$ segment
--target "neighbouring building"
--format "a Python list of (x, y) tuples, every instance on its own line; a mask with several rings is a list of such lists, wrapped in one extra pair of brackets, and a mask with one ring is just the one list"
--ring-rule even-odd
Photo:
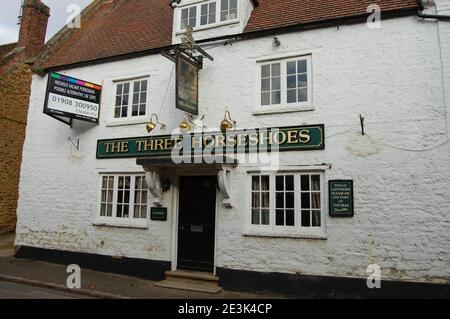
[(0, 192), (0, 233), (14, 231), (16, 224), (16, 212), (18, 197), (20, 167), (22, 159), (22, 150), (25, 137), (25, 132), (32, 76), (31, 67), (34, 58), (44, 47), (47, 24), (50, 11), (48, 7), (39, 0), (24, 0), (20, 20), (20, 29), (18, 42), (0, 45), (0, 163), (0, 178), (2, 185)]
[[(450, 273), (450, 150), (449, 146), (450, 56), (449, 1), (386, 0), (382, 1), (326, 0), (180, 0), (95, 1), (88, 16), (39, 62), (45, 73), (33, 75), (20, 182), (16, 244), (22, 246), (18, 256), (33, 256), (104, 270), (131, 273), (148, 278), (163, 279), (166, 271), (194, 270), (212, 273), (224, 288), (276, 290), (297, 293), (337, 291), (370, 295), (378, 292), (366, 286), (366, 278), (380, 270), (385, 295), (412, 292), (414, 287), (445, 287), (447, 295)], [(381, 21), (376, 21), (378, 5), (381, 10)]]

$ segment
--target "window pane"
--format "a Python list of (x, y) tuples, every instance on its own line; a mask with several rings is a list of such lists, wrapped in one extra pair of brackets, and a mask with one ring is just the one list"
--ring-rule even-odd
[(307, 89), (305, 88), (303, 89), (299, 89), (298, 92), (298, 102), (306, 102), (308, 100), (307, 93)]
[(276, 193), (276, 208), (284, 208), (284, 193), (280, 192), (278, 193)]
[(106, 204), (101, 204), (100, 216), (105, 216), (106, 214)]
[(274, 77), (276, 78), (272, 78), (272, 85), (271, 89), (274, 90), (280, 90), (281, 88), (281, 78), (279, 77)]
[(140, 81), (136, 81), (135, 83), (134, 81), (134, 92), (139, 92), (140, 90)]
[(147, 98), (147, 94), (148, 93), (145, 92), (141, 93), (140, 98), (140, 103), (146, 103)]
[(105, 189), (107, 188), (107, 183), (108, 177), (103, 177), (102, 180), (102, 188)]
[(308, 208), (312, 207), (310, 205), (310, 193), (301, 193), (301, 208)]
[(187, 19), (188, 17), (188, 9), (186, 8), (187, 9), (183, 9), (181, 14), (181, 18), (183, 19)]
[(216, 22), (216, 3), (214, 2), (215, 3), (211, 3), (209, 7), (209, 23), (211, 24)]
[(293, 103), (297, 102), (297, 90), (295, 89), (291, 90), (287, 90), (287, 102), (289, 103)]
[(260, 206), (260, 193), (258, 192), (253, 192), (252, 195), (252, 207), (255, 208), (259, 208)]
[(301, 178), (301, 190), (304, 191), (308, 191), (309, 189), (309, 175), (302, 175)]
[(296, 63), (295, 61), (293, 62), (287, 62), (287, 74), (294, 74), (295, 76), (296, 72)]
[(146, 217), (147, 219), (147, 205), (143, 205), (142, 207), (141, 205), (141, 218), (145, 219)]
[(107, 207), (107, 215), (108, 217), (112, 217), (112, 204), (108, 204)]
[(124, 86), (123, 94), (129, 94), (130, 84), (131, 83), (125, 83)]
[(265, 192), (261, 193), (261, 207), (264, 208), (269, 208), (269, 192)]
[(272, 92), (272, 104), (280, 104), (281, 102), (281, 92), (279, 91), (274, 91), (276, 92)]
[(107, 188), (112, 189), (113, 188), (114, 178), (115, 177), (109, 177), (109, 187)]
[(260, 182), (260, 176), (252, 176), (252, 190), (258, 190), (260, 189), (260, 185), (259, 180)]
[(233, 19), (237, 19), (237, 10), (231, 10), (229, 14), (229, 20)]
[(136, 205), (135, 204), (134, 209), (133, 218), (139, 218), (140, 216), (140, 206)]
[(259, 209), (252, 209), (252, 224), (260, 224)]
[(148, 198), (148, 193), (147, 191), (143, 191), (141, 197), (142, 195), (142, 201), (140, 201), (144, 204), (147, 204), (148, 201), (147, 196)]
[(228, 1), (230, 0), (221, 0), (221, 11), (227, 10), (228, 8)]
[(294, 210), (287, 210), (286, 213), (286, 226), (294, 226), (295, 222), (294, 224)]
[(312, 188), (310, 189), (315, 190), (320, 190), (320, 175), (311, 175)]
[(237, 9), (237, 0), (230, 0), (230, 9)]
[(277, 191), (284, 190), (284, 176), (276, 176), (276, 189)]
[(284, 220), (284, 210), (276, 210), (276, 224), (277, 226), (284, 225), (285, 225)]
[(288, 175), (285, 177), (286, 181), (285, 188), (286, 190), (290, 190), (293, 191), (294, 189), (294, 176), (292, 175)]
[(312, 194), (311, 192), (312, 200), (312, 208), (316, 208), (320, 209), (321, 208), (320, 205), (321, 207), (320, 198), (320, 193), (318, 192), (313, 192)]
[(261, 72), (262, 78), (266, 78), (270, 77), (270, 65), (263, 65), (261, 68)]
[(286, 208), (294, 208), (294, 193), (292, 192), (287, 192), (286, 195)]
[(272, 66), (272, 74), (270, 75), (275, 76), (280, 76), (280, 63), (278, 63), (270, 65)]
[(296, 78), (295, 74), (294, 76), (287, 76), (287, 87), (288, 89), (292, 89), (297, 87)]
[(205, 16), (201, 16), (200, 24), (202, 25), (206, 25), (207, 24), (207, 20), (208, 16), (206, 14)]
[(269, 225), (269, 210), (265, 209), (267, 210), (261, 210), (261, 223), (264, 225)]
[(315, 227), (320, 227), (321, 223), (320, 215), (320, 211), (314, 211), (312, 212), (313, 216), (312, 221), (312, 226)]
[(270, 91), (270, 79), (268, 78), (266, 79), (262, 79), (261, 82), (261, 91)]
[(269, 190), (269, 176), (265, 175), (266, 176), (261, 176), (261, 190)]
[(201, 5), (201, 13), (202, 17), (204, 15), (206, 16), (208, 13), (208, 4), (205, 4)]
[(302, 220), (301, 225), (305, 227), (310, 227), (310, 211), (308, 210), (302, 210), (301, 217)]
[(298, 73), (306, 73), (307, 71), (307, 64), (306, 60), (300, 60), (302, 61), (298, 61)]
[(134, 93), (133, 96), (133, 104), (138, 104), (139, 102), (139, 95), (138, 93)]
[(299, 75), (298, 78), (298, 85), (299, 89), (301, 87), (307, 87), (307, 75), (305, 74), (301, 75)]
[(101, 195), (101, 202), (105, 203), (107, 201), (106, 196), (107, 196), (107, 192), (104, 190), (102, 190)]
[(263, 92), (261, 95), (261, 105), (268, 105), (272, 104), (270, 102), (270, 92)]
[(147, 80), (143, 80), (142, 82), (141, 80), (141, 91), (147, 91), (147, 85), (148, 81)]

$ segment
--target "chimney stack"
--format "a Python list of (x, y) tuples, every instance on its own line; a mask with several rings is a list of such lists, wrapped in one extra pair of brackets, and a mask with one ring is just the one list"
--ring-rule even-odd
[(18, 46), (25, 48), (25, 53), (26, 57), (31, 57), (37, 54), (44, 47), (47, 25), (50, 14), (50, 8), (39, 0), (23, 0), (22, 12)]

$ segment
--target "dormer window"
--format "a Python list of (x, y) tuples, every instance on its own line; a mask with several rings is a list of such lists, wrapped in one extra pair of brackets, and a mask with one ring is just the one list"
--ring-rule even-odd
[(212, 27), (225, 22), (237, 20), (238, 18), (238, 0), (217, 0), (213, 1), (204, 1), (187, 7), (181, 8), (181, 17), (180, 30), (185, 30), (187, 26), (191, 26), (193, 28), (199, 28)]

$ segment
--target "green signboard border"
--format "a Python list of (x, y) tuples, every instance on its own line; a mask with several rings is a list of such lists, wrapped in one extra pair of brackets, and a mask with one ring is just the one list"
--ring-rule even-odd
[[(332, 217), (353, 217), (354, 215), (354, 187), (353, 180), (344, 180), (340, 179), (342, 180), (329, 180), (328, 185), (329, 206), (329, 215)], [(331, 188), (333, 183), (350, 183), (351, 189), (351, 200), (350, 198), (351, 204), (351, 209), (350, 213), (336, 213), (332, 211), (332, 203), (331, 192), (332, 188)]]
[[(272, 130), (276, 129), (280, 130), (299, 129), (318, 128), (321, 132), (319, 144), (300, 146), (296, 145), (279, 147), (279, 152), (292, 151), (298, 151), (321, 150), (325, 149), (325, 128), (324, 124), (313, 124), (311, 125), (304, 125), (280, 127), (252, 128), (231, 131), (232, 134), (236, 134), (261, 130)], [(172, 156), (172, 150), (158, 152), (157, 155), (151, 156), (147, 153), (139, 154), (116, 154), (116, 153), (109, 155), (100, 154), (99, 151), (100, 150), (99, 145), (106, 142), (124, 142), (137, 139), (160, 138), (160, 139), (169, 138), (177, 135), (176, 134), (172, 135), (167, 134), (165, 135), (143, 136), (120, 138), (102, 139), (97, 141), (96, 159), (109, 159), (132, 158), (153, 157), (154, 158)], [(178, 136), (193, 136), (194, 134), (211, 135), (224, 134), (219, 131), (214, 132), (207, 132), (197, 133), (179, 134)], [(244, 152), (249, 154), (255, 148), (253, 147), (246, 147)], [(241, 151), (236, 153), (245, 153)], [(191, 154), (195, 156), (195, 153)]]

